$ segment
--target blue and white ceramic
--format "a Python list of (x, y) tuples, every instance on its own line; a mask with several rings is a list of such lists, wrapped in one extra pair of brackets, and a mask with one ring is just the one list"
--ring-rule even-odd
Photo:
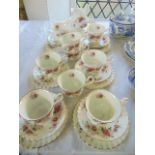
[(129, 13), (131, 14), (127, 15), (123, 12), (120, 13), (113, 18), (110, 19), (110, 32), (111, 36), (116, 37), (130, 37), (134, 36), (135, 32), (135, 18), (134, 13)]
[(128, 79), (129, 81), (133, 87), (134, 89), (135, 87), (135, 68), (132, 68), (129, 72)]
[(134, 61), (135, 61), (135, 43), (134, 39), (133, 39), (129, 41), (124, 44), (124, 47), (125, 53), (128, 57)]

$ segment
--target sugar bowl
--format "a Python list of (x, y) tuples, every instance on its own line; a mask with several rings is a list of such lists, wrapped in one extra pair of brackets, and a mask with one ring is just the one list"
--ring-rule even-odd
[(134, 11), (132, 11), (128, 14), (122, 11), (114, 17), (110, 19), (110, 33), (112, 37), (118, 37), (116, 38), (123, 37), (130, 37), (134, 36), (135, 32), (135, 18)]

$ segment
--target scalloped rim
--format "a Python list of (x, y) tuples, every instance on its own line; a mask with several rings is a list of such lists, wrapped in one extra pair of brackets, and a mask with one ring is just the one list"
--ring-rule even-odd
[(50, 143), (60, 136), (60, 135), (64, 130), (66, 126), (68, 120), (68, 116), (66, 104), (64, 102), (64, 105), (65, 115), (66, 113), (65, 117), (64, 122), (59, 130), (54, 133), (54, 135), (49, 136), (45, 138), (38, 140), (39, 141), (33, 140), (35, 141), (31, 140), (28, 140), (24, 139), (24, 142), (21, 142), (23, 138), (20, 136), (19, 137), (19, 143), (21, 147), (29, 149), (27, 148), (34, 148), (41, 147)]
[(74, 110), (73, 117), (73, 126), (76, 132), (79, 136), (82, 141), (89, 146), (96, 149), (105, 150), (111, 149), (119, 145), (127, 138), (129, 131), (129, 123), (126, 130), (122, 136), (122, 137), (113, 141), (108, 141), (108, 142), (106, 141), (102, 142), (104, 141), (100, 142), (102, 141), (96, 141), (96, 143), (93, 143), (94, 139), (95, 138), (92, 138), (85, 133), (84, 131), (82, 132), (79, 125), (77, 118), (77, 113), (78, 107), (80, 103), (83, 100), (80, 100), (80, 101), (76, 106)]
[(107, 79), (104, 81), (99, 83), (95, 83), (85, 87), (85, 88), (90, 89), (95, 89), (104, 88), (110, 86), (114, 80), (114, 73), (112, 72), (111, 76)]
[[(48, 89), (53, 87), (57, 87), (57, 85), (58, 87), (57, 80), (56, 80), (53, 81), (48, 83), (37, 80), (33, 77), (33, 76), (32, 74), (29, 78), (29, 83), (30, 87), (35, 89), (39, 88)], [(56, 79), (57, 79), (58, 75), (62, 72), (69, 69), (69, 67), (67, 63), (61, 71), (60, 71), (56, 77)]]

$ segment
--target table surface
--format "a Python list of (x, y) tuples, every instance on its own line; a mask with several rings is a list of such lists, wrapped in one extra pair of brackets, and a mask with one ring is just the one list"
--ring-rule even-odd
[[(76, 155), (81, 154), (101, 154), (118, 155), (116, 154), (129, 155), (134, 154), (135, 150), (135, 109), (134, 94), (134, 90), (131, 86), (128, 80), (128, 73), (135, 63), (129, 61), (129, 60), (124, 53), (123, 46), (126, 39), (111, 39), (111, 49), (108, 55), (111, 55), (113, 59), (112, 65), (115, 73), (115, 79), (112, 85), (107, 89), (117, 96), (119, 98), (127, 97), (129, 100), (126, 106), (129, 115), (130, 125), (130, 129), (128, 138), (119, 146), (114, 149), (107, 151), (101, 151), (91, 148), (81, 141), (78, 136), (73, 129), (72, 124), (72, 120), (71, 116), (64, 132), (60, 136), (60, 137), (53, 142), (43, 147), (29, 150), (20, 147), (20, 152), (22, 155), (31, 154), (35, 155), (36, 154), (50, 155), (51, 154), (59, 155), (64, 154), (72, 154)], [(47, 40), (48, 30), (50, 25), (49, 21), (20, 21), (19, 32), (19, 75), (20, 83), (19, 99), (28, 92), (27, 91), (31, 89), (28, 84), (28, 79), (30, 75), (35, 64), (35, 58), (44, 50), (44, 46)], [(76, 103), (78, 100), (78, 98), (73, 101), (66, 101), (70, 109), (71, 107), (70, 114), (73, 110), (73, 102)], [(102, 22), (107, 26), (108, 26), (108, 22)]]

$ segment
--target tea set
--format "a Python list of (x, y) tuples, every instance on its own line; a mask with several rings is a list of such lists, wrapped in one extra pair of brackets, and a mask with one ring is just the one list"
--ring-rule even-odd
[[(109, 37), (106, 33), (107, 31), (103, 25), (97, 24), (89, 21), (86, 15), (81, 9), (74, 9), (72, 12), (71, 18), (59, 23), (55, 23), (51, 30), (53, 30), (48, 37), (48, 41), (51, 47), (51, 49), (44, 52), (36, 58), (35, 65), (32, 75), (33, 82), (39, 87), (30, 91), (20, 100), (19, 108), (20, 120), (20, 134), (19, 138), (21, 146), (27, 148), (34, 148), (43, 146), (55, 140), (63, 132), (68, 120), (68, 109), (64, 99), (65, 98), (72, 98), (81, 97), (85, 90), (90, 90), (88, 94), (81, 98), (79, 102), (76, 106), (73, 113), (73, 124), (76, 132), (84, 142), (93, 147), (99, 149), (111, 149), (122, 143), (127, 137), (129, 130), (129, 124), (128, 115), (125, 107), (126, 99), (120, 100), (115, 96), (104, 88), (112, 84), (114, 77), (112, 65), (106, 53), (110, 47), (110, 41)], [(60, 89), (60, 93), (53, 93), (48, 89), (56, 87)], [(54, 48), (60, 48), (61, 52), (59, 52)], [(69, 63), (74, 63), (72, 68)]]

